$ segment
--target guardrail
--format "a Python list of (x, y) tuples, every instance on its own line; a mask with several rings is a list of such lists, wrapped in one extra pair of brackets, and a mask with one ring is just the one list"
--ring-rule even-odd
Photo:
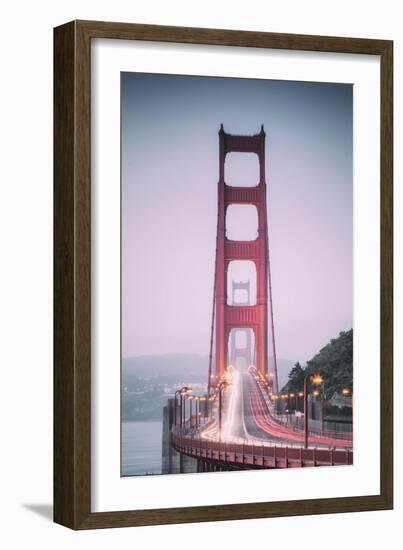
[[(313, 436), (330, 437), (334, 439), (338, 439), (350, 441), (353, 441), (353, 437), (352, 424), (342, 423), (338, 424), (333, 422), (315, 420), (310, 418), (309, 423), (310, 425), (309, 434)], [(292, 414), (278, 414), (273, 411), (273, 417), (284, 426), (300, 434), (304, 433), (304, 416), (298, 417)]]
[(171, 445), (179, 452), (200, 460), (224, 463), (238, 467), (283, 468), (321, 466), (328, 466), (349, 465), (353, 464), (353, 451), (349, 449), (342, 450), (338, 449), (283, 447), (244, 443), (234, 443), (222, 442), (171, 433)]
[[(338, 424), (334, 422), (322, 421), (315, 420), (310, 418), (309, 422), (310, 426), (309, 433), (310, 436), (328, 437), (335, 439), (350, 441), (353, 442), (353, 428), (352, 423), (344, 425)], [(298, 417), (292, 414), (281, 414), (277, 413), (274, 404), (270, 401), (259, 380), (256, 380), (260, 394), (269, 412), (279, 423), (298, 434), (304, 434), (304, 416)]]

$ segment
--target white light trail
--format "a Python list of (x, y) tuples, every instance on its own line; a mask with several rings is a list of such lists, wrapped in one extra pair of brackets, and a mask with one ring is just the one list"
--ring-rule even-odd
[(236, 418), (236, 414), (237, 404), (240, 398), (241, 388), (241, 377), (238, 371), (233, 370), (231, 374), (231, 386), (232, 384), (230, 399), (225, 420), (223, 432), (223, 439), (230, 439), (236, 423), (238, 419)]

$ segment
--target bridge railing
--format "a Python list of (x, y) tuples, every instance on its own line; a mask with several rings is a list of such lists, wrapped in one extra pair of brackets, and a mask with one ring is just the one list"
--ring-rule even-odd
[(349, 449), (331, 449), (294, 447), (248, 443), (223, 442), (196, 437), (171, 433), (171, 445), (178, 451), (197, 459), (224, 463), (238, 467), (242, 464), (246, 467), (282, 468), (312, 466), (349, 465), (353, 464), (353, 451)]

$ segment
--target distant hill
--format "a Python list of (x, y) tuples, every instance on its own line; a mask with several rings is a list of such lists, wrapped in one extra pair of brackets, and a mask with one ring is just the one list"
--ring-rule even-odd
[(159, 355), (141, 356), (126, 358), (122, 359), (122, 376), (124, 381), (132, 376), (147, 378), (180, 376), (193, 377), (199, 379), (200, 377), (207, 378), (208, 366), (208, 357), (206, 356), (187, 354), (168, 354), (164, 355)]
[(307, 361), (306, 367), (303, 367), (297, 362), (288, 374), (288, 381), (282, 388), (284, 392), (297, 391), (302, 390), (304, 378), (307, 374), (312, 374), (320, 372), (323, 375), (325, 383), (325, 393), (327, 398), (331, 397), (335, 391), (340, 393), (343, 388), (348, 388), (353, 389), (353, 329), (345, 332), (341, 332), (337, 338), (333, 339), (314, 356), (311, 360)]
[[(122, 379), (124, 384), (129, 383), (132, 377), (153, 378), (157, 377), (180, 378), (192, 379), (195, 381), (206, 381), (208, 372), (208, 356), (192, 354), (168, 354), (164, 355), (158, 355), (142, 356), (126, 358), (122, 359)], [(279, 388), (287, 382), (289, 372), (293, 365), (292, 361), (284, 359), (278, 359), (277, 362), (279, 381)], [(269, 363), (272, 364), (271, 358)]]

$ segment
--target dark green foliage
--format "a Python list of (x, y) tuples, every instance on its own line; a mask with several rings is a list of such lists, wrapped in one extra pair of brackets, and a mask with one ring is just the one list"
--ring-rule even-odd
[(341, 393), (341, 390), (346, 387), (353, 390), (353, 329), (345, 332), (341, 332), (338, 338), (332, 340), (316, 355), (310, 360), (304, 368), (297, 362), (289, 373), (289, 380), (282, 390), (284, 392), (302, 391), (303, 387), (304, 377), (309, 374), (321, 373), (324, 378), (325, 384), (325, 392), (326, 398), (330, 398), (336, 392)]

